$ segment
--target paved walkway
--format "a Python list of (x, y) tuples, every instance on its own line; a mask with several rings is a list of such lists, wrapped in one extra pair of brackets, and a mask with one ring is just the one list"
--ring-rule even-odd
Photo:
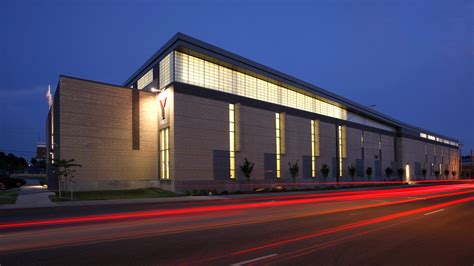
[(0, 209), (8, 209), (27, 208), (46, 207), (50, 207), (55, 206), (49, 198), (49, 195), (53, 195), (53, 192), (48, 192), (43, 186), (39, 185), (28, 185), (22, 187), (19, 196), (18, 196), (15, 204), (8, 204), (0, 205)]

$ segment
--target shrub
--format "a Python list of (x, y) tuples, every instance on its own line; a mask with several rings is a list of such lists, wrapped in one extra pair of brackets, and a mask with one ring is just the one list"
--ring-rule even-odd
[(447, 168), (444, 172), (445, 177), (447, 180), (450, 172)]
[(405, 173), (405, 170), (402, 168), (398, 168), (397, 171), (397, 173), (400, 179), (402, 180)]
[(329, 168), (327, 164), (323, 164), (320, 171), (321, 171), (322, 174), (326, 182), (326, 179), (329, 173)]
[(456, 177), (457, 172), (456, 171), (452, 171), (451, 173), (454, 179), (455, 175)]
[(299, 171), (298, 160), (294, 163), (296, 164), (291, 164), (291, 162), (288, 162), (289, 168), (289, 170), (294, 182), (296, 182), (296, 178), (299, 174)]
[(372, 173), (373, 173), (373, 171), (371, 167), (367, 167), (366, 171), (366, 175), (367, 175), (369, 181), (370, 181)]
[(249, 182), (253, 168), (255, 164), (256, 163), (250, 162), (246, 157), (244, 163), (244, 164), (240, 166), (240, 168), (247, 180)]
[(390, 179), (391, 175), (393, 174), (393, 170), (389, 167), (388, 166), (385, 170), (385, 174), (388, 179)]
[(424, 178), (425, 180), (426, 178), (427, 171), (424, 167), (421, 172)]
[(354, 181), (354, 177), (356, 172), (356, 168), (352, 165), (351, 164), (348, 168), (349, 175), (351, 176), (352, 181)]

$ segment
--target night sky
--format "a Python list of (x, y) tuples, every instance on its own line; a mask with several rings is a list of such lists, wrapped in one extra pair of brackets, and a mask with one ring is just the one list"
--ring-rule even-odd
[(45, 95), (49, 83), (55, 89), (60, 74), (117, 84), (121, 84), (157, 50), (177, 32), (181, 32), (314, 84), (364, 105), (376, 105), (375, 109), (405, 122), (459, 139), (464, 143), (463, 154), (474, 148), (474, 0), (419, 1), (393, 0), (354, 1), (348, 0), (306, 1), (210, 1), (203, 2), (191, 1), (41, 1), (1, 0), (0, 8), (0, 150), (31, 158), (36, 142), (45, 139), (45, 121), (48, 108)]

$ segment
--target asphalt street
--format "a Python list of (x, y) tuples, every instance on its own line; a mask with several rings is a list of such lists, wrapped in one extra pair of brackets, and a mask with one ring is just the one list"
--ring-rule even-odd
[(114, 206), (102, 211), (97, 208), (60, 210), (48, 215), (46, 209), (29, 213), (20, 210), (0, 213), (0, 265), (7, 265), (244, 265), (248, 264), (303, 265), (474, 265), (474, 188), (472, 184), (445, 185), (365, 190), (344, 192), (289, 194), (270, 194), (263, 197), (241, 198), (211, 202), (176, 203), (136, 207), (132, 206)]

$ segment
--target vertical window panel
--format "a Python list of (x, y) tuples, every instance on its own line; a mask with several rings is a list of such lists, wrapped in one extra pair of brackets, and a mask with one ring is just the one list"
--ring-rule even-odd
[(312, 157), (311, 161), (312, 173), (312, 177), (316, 177), (317, 173), (316, 164), (316, 157), (319, 156), (319, 121), (317, 120), (311, 120), (311, 147)]
[(233, 179), (236, 177), (235, 168), (235, 105), (233, 104), (229, 104), (229, 147), (230, 167), (230, 178)]
[(142, 76), (137, 82), (137, 89), (141, 90), (153, 81), (153, 69), (150, 69), (147, 73)]
[(170, 148), (169, 139), (169, 128), (165, 128), (165, 129), (160, 130), (159, 134), (160, 138), (160, 175), (161, 179), (170, 179), (170, 157), (169, 152)]
[(275, 118), (276, 138), (276, 177), (279, 178), (281, 177), (281, 140), (280, 121), (280, 115), (281, 114), (277, 113), (275, 114)]

